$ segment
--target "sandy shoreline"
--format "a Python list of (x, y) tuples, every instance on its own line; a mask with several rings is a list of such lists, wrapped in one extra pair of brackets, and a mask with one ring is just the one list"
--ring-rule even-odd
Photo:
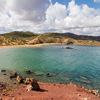
[(53, 45), (53, 44), (57, 45), (61, 43), (42, 43), (44, 44), (40, 44), (28, 45), (17, 45), (5, 46), (0, 46), (0, 48), (4, 48), (11, 47), (39, 47), (45, 45)]

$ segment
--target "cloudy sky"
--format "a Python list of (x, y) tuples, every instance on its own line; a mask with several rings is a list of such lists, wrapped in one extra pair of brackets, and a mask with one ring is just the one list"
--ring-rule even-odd
[(0, 34), (13, 31), (31, 31), (36, 33), (53, 32), (62, 32), (60, 33), (70, 32), (81, 35), (93, 35), (100, 36), (100, 0), (0, 0)]

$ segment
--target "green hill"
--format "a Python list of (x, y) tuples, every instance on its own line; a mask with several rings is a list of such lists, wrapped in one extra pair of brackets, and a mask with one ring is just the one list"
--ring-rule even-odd
[(29, 45), (43, 43), (59, 43), (68, 45), (68, 44), (83, 45), (87, 45), (100, 46), (100, 36), (88, 36), (80, 35), (76, 35), (72, 33), (51, 33), (37, 34), (32, 32), (26, 31), (28, 32), (17, 31), (12, 32), (3, 34), (0, 35), (0, 44), (1, 46), (12, 45), (23, 45), (27, 44)]

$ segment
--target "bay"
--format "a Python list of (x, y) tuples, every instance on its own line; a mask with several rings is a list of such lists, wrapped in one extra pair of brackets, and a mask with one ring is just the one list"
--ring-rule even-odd
[[(68, 45), (69, 48), (70, 47), (74, 49), (65, 49), (68, 46), (65, 45), (45, 45), (41, 47), (16, 47), (4, 48), (0, 48), (0, 70), (2, 69), (6, 69), (8, 73), (15, 70), (25, 78), (27, 77), (31, 77), (35, 78), (39, 81), (49, 83), (68, 84), (71, 82), (78, 85), (83, 86), (90, 89), (99, 89), (100, 91), (100, 47), (90, 46), (86, 46)], [(7, 80), (6, 75), (5, 77), (1, 71), (0, 74), (1, 75), (0, 79), (5, 79), (6, 82)], [(27, 70), (31, 70), (33, 72), (30, 74), (26, 74), (25, 71)], [(46, 73), (50, 73), (52, 76), (53, 77), (48, 77), (47, 78)], [(62, 49), (63, 47), (64, 49)]]

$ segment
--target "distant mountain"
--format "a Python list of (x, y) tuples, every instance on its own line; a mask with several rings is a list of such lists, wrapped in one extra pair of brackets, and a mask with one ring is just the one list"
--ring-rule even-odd
[(31, 32), (27, 31), (27, 32), (18, 31), (14, 31), (14, 32), (7, 33), (5, 34), (1, 34), (0, 37), (0, 45), (4, 45), (2, 46), (9, 45), (21, 45), (30, 44), (28, 45), (32, 44), (47, 43), (58, 43), (65, 44), (69, 45), (67, 44), (82, 45), (87, 45), (100, 46), (100, 36), (92, 36), (78, 35), (71, 33), (50, 33), (38, 34)]
[(92, 36), (82, 35), (78, 35), (71, 33), (63, 33), (64, 35), (71, 38), (84, 40), (89, 40), (100, 41), (100, 36)]

